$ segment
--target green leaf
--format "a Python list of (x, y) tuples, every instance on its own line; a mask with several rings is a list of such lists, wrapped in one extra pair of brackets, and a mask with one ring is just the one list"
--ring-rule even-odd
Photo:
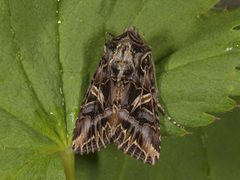
[[(234, 108), (235, 102), (229, 96), (240, 96), (240, 60), (240, 34), (239, 30), (240, 20), (240, 11), (207, 12), (217, 1), (213, 0), (185, 1), (175, 0), (173, 4), (165, 0), (157, 1), (151, 0), (133, 1), (125, 0), (113, 1), (109, 0), (95, 1), (91, 0), (73, 1), (43, 1), (32, 0), (10, 1), (2, 0), (0, 4), (0, 114), (0, 173), (2, 179), (75, 179), (75, 169), (77, 179), (144, 179), (205, 179), (209, 177), (213, 179), (237, 179), (239, 163), (239, 145), (233, 139), (240, 139), (240, 135), (237, 129), (239, 121), (232, 119), (228, 121), (223, 116), (222, 120), (207, 127), (201, 127), (214, 121), (214, 113), (227, 111)], [(170, 115), (179, 123), (185, 126), (187, 131), (194, 131), (193, 135), (175, 138), (163, 137), (162, 144), (161, 160), (154, 166), (145, 165), (129, 156), (125, 155), (113, 145), (109, 145), (98, 153), (80, 156), (76, 154), (74, 170), (74, 157), (71, 147), (72, 133), (81, 103), (93, 74), (102, 55), (104, 43), (110, 38), (104, 35), (106, 31), (115, 36), (130, 25), (134, 25), (151, 47), (155, 63), (161, 103)], [(179, 136), (184, 135), (186, 131), (175, 126), (165, 119), (160, 122), (161, 134), (167, 136)], [(190, 127), (199, 127), (194, 130)]]
[(58, 33), (58, 27), (56, 21), (56, 15), (57, 3), (53, 1), (39, 4), (33, 1), (23, 1), (19, 2), (9, 1), (0, 1), (1, 12), (0, 21), (0, 37), (1, 41), (0, 46), (0, 119), (0, 160), (0, 170), (1, 178), (6, 179), (61, 179), (65, 178), (60, 152), (64, 152), (67, 147), (66, 125), (64, 107), (62, 104), (63, 95), (60, 90), (62, 84), (61, 67), (58, 55), (58, 43), (57, 39)]

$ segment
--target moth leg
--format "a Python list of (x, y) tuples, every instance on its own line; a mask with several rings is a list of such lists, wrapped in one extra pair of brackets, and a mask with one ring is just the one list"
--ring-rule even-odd
[(164, 108), (163, 108), (159, 102), (157, 104), (158, 107), (163, 113), (167, 118), (168, 120), (172, 122), (172, 123), (180, 128), (184, 128), (184, 126), (183, 126), (178, 123), (168, 115)]

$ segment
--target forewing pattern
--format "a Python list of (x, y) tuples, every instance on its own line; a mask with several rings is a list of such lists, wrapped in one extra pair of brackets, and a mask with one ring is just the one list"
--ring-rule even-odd
[(83, 101), (76, 123), (73, 134), (73, 141), (72, 145), (74, 152), (82, 154), (98, 151), (111, 142), (115, 143), (119, 149), (135, 158), (152, 165), (159, 159), (160, 151), (160, 144), (161, 140), (157, 104), (157, 90), (154, 83), (154, 79), (152, 69), (153, 62), (150, 48), (141, 37), (136, 29), (132, 25), (120, 35), (109, 40), (104, 47), (104, 53)]

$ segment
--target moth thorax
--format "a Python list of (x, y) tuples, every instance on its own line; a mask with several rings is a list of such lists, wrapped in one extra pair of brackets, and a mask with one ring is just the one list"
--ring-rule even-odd
[(110, 62), (111, 67), (119, 71), (120, 72), (128, 71), (134, 68), (133, 63), (133, 55), (131, 49), (131, 44), (128, 42), (121, 42), (116, 48), (116, 49), (112, 58)]

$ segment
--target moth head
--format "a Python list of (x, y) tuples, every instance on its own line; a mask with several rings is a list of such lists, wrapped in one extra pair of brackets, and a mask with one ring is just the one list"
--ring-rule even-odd
[(146, 44), (144, 39), (140, 36), (140, 34), (134, 26), (131, 26), (125, 30), (124, 33), (126, 34), (126, 38), (127, 38), (131, 41), (138, 44)]
[(135, 47), (133, 48), (137, 47), (133, 45), (137, 44), (135, 45), (140, 45), (147, 46), (144, 40), (140, 35), (140, 34), (134, 26), (130, 26), (130, 27), (124, 30), (122, 34), (116, 37), (112, 37), (106, 44), (105, 42), (104, 50), (105, 54), (109, 54), (110, 53), (115, 52), (115, 51), (120, 44), (129, 43)]

